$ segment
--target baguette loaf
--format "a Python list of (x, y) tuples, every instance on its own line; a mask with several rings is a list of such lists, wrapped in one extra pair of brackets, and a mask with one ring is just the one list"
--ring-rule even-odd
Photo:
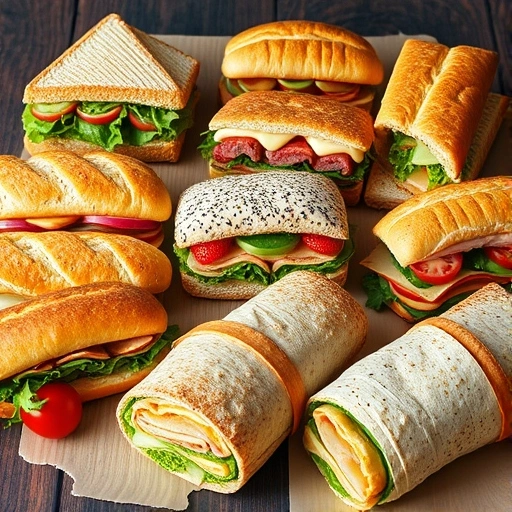
[(498, 58), (496, 53), (482, 49), (465, 46), (449, 48), (441, 44), (416, 40), (407, 40), (396, 62), (375, 121), (376, 142), (375, 147), (381, 159), (387, 160), (386, 148), (389, 148), (390, 130), (401, 132), (423, 142), (442, 165), (450, 179), (455, 182), (460, 182), (465, 161), (483, 111), (486, 100), (496, 71)]
[[(134, 286), (123, 283), (96, 283), (47, 294), (0, 311), (0, 331), (2, 335), (2, 350), (0, 354), (0, 380), (17, 374), (40, 363), (92, 346), (139, 336), (162, 334), (167, 329), (167, 314), (165, 309), (151, 293)], [(22, 350), (24, 357), (19, 357)]]
[(374, 49), (365, 39), (354, 33), (340, 27), (323, 23), (299, 20), (268, 23), (252, 27), (236, 35), (227, 43), (221, 69), (224, 76), (231, 78), (258, 78), (262, 77), (296, 79), (312, 79), (363, 84), (379, 84), (383, 78), (383, 67)]
[(152, 106), (175, 110), (184, 108), (194, 88), (199, 71), (199, 62), (173, 47), (127, 24), (116, 14), (111, 14), (100, 21), (27, 85), (23, 98), (23, 103), (55, 103), (64, 101), (123, 102)]
[(171, 199), (164, 183), (150, 167), (135, 159), (102, 151), (92, 152), (80, 157), (68, 151), (48, 151), (32, 157), (26, 161), (14, 156), (6, 155), (0, 156), (0, 187), (2, 191), (2, 200), (0, 204), (0, 219), (12, 219), (50, 217), (73, 215), (104, 215), (151, 220), (163, 222), (169, 218), (171, 213)]
[(0, 294), (6, 293), (30, 297), (74, 286), (78, 286), (96, 282), (121, 281), (143, 288), (152, 293), (161, 293), (170, 285), (172, 274), (171, 263), (164, 253), (151, 245), (129, 236), (99, 233), (73, 233), (62, 231), (37, 233), (17, 232), (0, 234), (0, 252), (3, 262), (0, 268)]
[(512, 234), (512, 177), (502, 177), (484, 178), (470, 182), (447, 185), (413, 197), (389, 212), (374, 226), (373, 233), (382, 240), (403, 268), (415, 262), (421, 261), (452, 247), (477, 239), (482, 239), (482, 246), (486, 237)]

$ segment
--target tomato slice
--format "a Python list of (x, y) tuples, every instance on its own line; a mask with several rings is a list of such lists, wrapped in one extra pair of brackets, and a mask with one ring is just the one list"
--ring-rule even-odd
[(428, 303), (428, 301), (406, 288), (393, 281), (388, 281), (391, 291), (396, 295), (401, 295), (415, 301)]
[(135, 114), (130, 110), (129, 109), (128, 116), (129, 120), (133, 126), (137, 129), (141, 131), (157, 131), (157, 130), (156, 126), (152, 123), (146, 120), (141, 119)]
[(448, 283), (455, 278), (460, 271), (462, 267), (463, 260), (462, 253), (456, 253), (450, 255), (423, 261), (410, 265), (410, 269), (415, 273), (417, 277), (428, 284), (439, 285)]
[(88, 114), (77, 108), (76, 112), (79, 117), (85, 121), (97, 125), (106, 124), (111, 122), (118, 118), (122, 110), (122, 105), (120, 105), (104, 113), (98, 114)]
[(488, 259), (497, 264), (507, 269), (512, 270), (512, 246), (504, 246), (500, 247), (484, 247), (484, 253)]
[(205, 265), (213, 263), (226, 255), (230, 250), (233, 240), (232, 238), (225, 238), (227, 239), (214, 240), (209, 242), (199, 243), (189, 247), (194, 257), (200, 264)]
[(63, 115), (74, 112), (76, 110), (78, 103), (76, 102), (59, 102), (61, 103), (47, 104), (32, 104), (31, 111), (33, 116), (40, 120), (49, 122), (53, 122), (59, 120)]

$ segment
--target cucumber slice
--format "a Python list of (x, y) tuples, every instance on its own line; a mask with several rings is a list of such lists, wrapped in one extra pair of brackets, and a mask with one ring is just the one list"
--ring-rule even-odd
[(239, 246), (248, 253), (257, 256), (274, 256), (288, 253), (289, 252), (294, 249), (301, 239), (300, 235), (285, 233), (280, 233), (276, 234), (266, 234), (236, 237), (236, 241)]
[(315, 80), (292, 80), (278, 79), (278, 81), (284, 88), (294, 90), (302, 90), (307, 88), (313, 85), (314, 81)]
[(413, 151), (412, 157), (410, 162), (415, 165), (431, 165), (438, 164), (439, 162), (436, 157), (432, 154), (426, 145), (422, 141), (416, 140), (416, 147)]
[(33, 108), (35, 108), (38, 112), (45, 113), (58, 113), (68, 108), (77, 102), (60, 102), (58, 103), (39, 103), (33, 104)]
[(228, 78), (225, 78), (226, 89), (231, 95), (236, 96), (242, 95), (244, 91), (239, 87), (238, 82), (238, 81), (234, 79), (232, 80)]

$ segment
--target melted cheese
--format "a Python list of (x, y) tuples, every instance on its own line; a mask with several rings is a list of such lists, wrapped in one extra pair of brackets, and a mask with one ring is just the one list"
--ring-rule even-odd
[[(278, 134), (252, 130), (229, 128), (222, 128), (215, 132), (214, 140), (218, 142), (230, 137), (250, 137), (258, 140), (265, 149), (270, 151), (274, 151), (281, 148), (291, 140), (297, 136), (297, 134)], [(304, 138), (318, 156), (324, 156), (332, 154), (343, 153), (349, 154), (356, 163), (360, 163), (364, 157), (364, 152), (354, 147), (335, 143), (322, 139), (308, 136)]]
[(61, 217), (33, 218), (27, 219), (26, 218), (26, 222), (48, 230), (56, 230), (72, 224), (76, 222), (81, 216), (63, 216)]

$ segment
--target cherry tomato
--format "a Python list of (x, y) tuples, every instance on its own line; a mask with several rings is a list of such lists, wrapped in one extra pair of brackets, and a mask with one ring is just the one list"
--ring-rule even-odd
[(201, 264), (205, 265), (210, 264), (223, 257), (229, 252), (233, 239), (231, 238), (227, 238), (198, 244), (191, 246), (190, 249), (196, 260)]
[(77, 108), (77, 115), (83, 120), (92, 124), (98, 125), (105, 124), (109, 123), (113, 121), (118, 117), (122, 110), (122, 105), (120, 105), (104, 113), (98, 114), (88, 114)]
[(314, 234), (302, 234), (302, 240), (307, 247), (316, 252), (322, 254), (330, 256), (334, 256), (338, 254), (342, 249), (344, 245), (344, 240), (334, 238), (322, 235)]
[(484, 252), (487, 258), (498, 265), (507, 269), (512, 270), (512, 246), (505, 246), (501, 247), (485, 247)]
[(128, 115), (129, 120), (134, 127), (139, 130), (144, 131), (155, 131), (157, 130), (156, 126), (152, 123), (148, 121), (138, 118), (136, 114), (129, 110)]
[(35, 409), (27, 411), (20, 407), (20, 415), (23, 422), (27, 427), (35, 433), (43, 437), (54, 439), (59, 439), (65, 437), (73, 432), (78, 426), (81, 420), (82, 414), (82, 401), (77, 391), (69, 384), (62, 382), (50, 382), (42, 386), (36, 393), (37, 397), (41, 400), (47, 400), (39, 410)]
[(411, 270), (415, 273), (418, 278), (427, 283), (434, 285), (440, 285), (448, 283), (454, 279), (461, 269), (463, 260), (462, 253), (453, 254), (420, 262), (410, 265)]
[(63, 115), (73, 112), (76, 110), (78, 103), (76, 102), (60, 102), (62, 103), (48, 104), (33, 104), (31, 108), (32, 115), (38, 119), (43, 121), (52, 122), (59, 120)]

